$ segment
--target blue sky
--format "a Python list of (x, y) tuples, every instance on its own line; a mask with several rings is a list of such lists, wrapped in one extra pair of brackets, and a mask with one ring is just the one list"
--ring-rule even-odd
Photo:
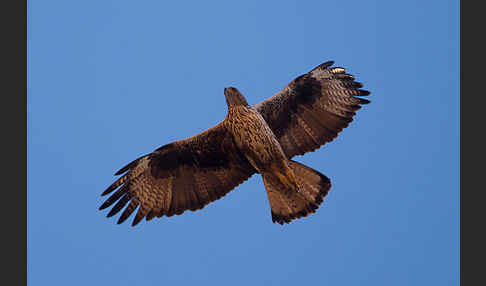
[[(170, 1), (47, 1), (28, 1), (28, 285), (244, 285), (459, 285), (459, 1)], [(252, 105), (276, 93), (294, 78), (328, 59), (345, 68), (371, 91), (371, 103), (360, 110), (353, 123), (335, 140), (317, 151), (295, 159), (327, 175), (333, 183), (332, 189), (317, 213), (283, 227), (272, 223), (269, 206), (261, 177), (256, 175), (225, 197), (200, 210), (175, 217), (143, 221), (133, 229), (129, 223), (116, 226), (116, 220), (97, 210), (103, 199), (99, 194), (114, 180), (113, 173), (128, 162), (169, 142), (191, 136), (218, 123), (227, 115), (223, 87), (236, 86)]]

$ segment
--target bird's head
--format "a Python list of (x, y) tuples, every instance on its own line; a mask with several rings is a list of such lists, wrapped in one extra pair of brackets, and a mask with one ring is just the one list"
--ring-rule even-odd
[(244, 97), (236, 88), (232, 87), (228, 87), (224, 89), (224, 93), (226, 100), (228, 108), (236, 106), (248, 106), (248, 104), (245, 98)]

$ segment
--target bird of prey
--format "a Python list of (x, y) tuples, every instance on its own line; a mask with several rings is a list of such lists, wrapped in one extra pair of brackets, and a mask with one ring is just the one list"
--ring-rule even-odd
[(138, 208), (132, 224), (136, 226), (144, 217), (148, 221), (155, 217), (179, 215), (188, 210), (195, 211), (222, 197), (256, 173), (262, 176), (271, 210), (272, 221), (282, 225), (315, 212), (332, 186), (329, 178), (317, 171), (293, 160), (294, 156), (313, 151), (337, 137), (338, 133), (352, 121), (356, 111), (371, 101), (356, 96), (367, 96), (371, 92), (361, 89), (363, 85), (341, 67), (332, 67), (333, 62), (329, 61), (294, 79), (278, 93), (262, 102), (252, 106), (236, 88), (230, 87), (224, 89), (228, 112), (224, 120), (215, 126), (192, 137), (165, 145), (146, 155), (140, 157), (119, 170), (115, 175), (122, 175), (102, 193), (103, 196), (115, 192), (101, 205), (100, 210), (114, 205), (106, 216), (111, 217), (125, 208), (118, 220), (118, 224), (122, 223)]

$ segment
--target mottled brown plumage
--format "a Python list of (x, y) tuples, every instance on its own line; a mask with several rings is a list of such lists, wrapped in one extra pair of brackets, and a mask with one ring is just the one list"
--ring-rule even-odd
[(356, 111), (369, 101), (355, 96), (366, 96), (370, 92), (359, 89), (363, 86), (342, 68), (331, 66), (334, 62), (327, 62), (292, 81), (279, 93), (256, 105), (250, 106), (240, 92), (234, 88), (225, 88), (225, 94), (228, 110), (226, 118), (219, 124), (195, 136), (165, 145), (151, 153), (134, 160), (115, 174), (123, 175), (104, 191), (102, 196), (116, 191), (101, 205), (100, 210), (114, 205), (108, 214), (108, 218), (123, 210), (117, 223), (122, 223), (138, 208), (132, 226), (144, 219), (149, 220), (155, 217), (178, 215), (187, 210), (195, 211), (220, 198), (256, 173), (261, 174), (266, 188), (272, 215), (272, 221), (283, 224), (315, 212), (332, 185), (325, 175), (290, 159), (295, 156), (310, 152), (331, 141), (351, 122)]

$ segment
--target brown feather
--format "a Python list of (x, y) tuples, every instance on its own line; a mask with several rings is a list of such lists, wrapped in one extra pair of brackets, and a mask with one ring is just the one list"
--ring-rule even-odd
[(107, 217), (110, 217), (116, 214), (117, 213), (130, 201), (131, 197), (128, 193), (125, 193), (124, 195), (115, 205), (110, 211), (107, 215)]
[(128, 188), (127, 185), (125, 185), (120, 188), (114, 193), (100, 206), (99, 210), (105, 209), (106, 208), (110, 206), (115, 202), (124, 194), (125, 194)]
[(330, 190), (331, 184), (329, 179), (324, 175), (319, 172), (300, 163), (290, 160), (289, 163), (297, 179), (298, 191), (285, 190), (274, 185), (264, 175), (264, 181), (271, 209), (272, 221), (281, 224), (288, 223), (295, 219), (308, 216), (309, 214), (314, 213)]
[[(362, 104), (367, 104), (371, 101), (354, 96), (369, 96), (369, 91), (360, 89), (364, 84), (355, 81), (353, 76), (345, 73), (345, 69), (338, 67), (331, 68), (332, 62), (327, 62), (320, 65), (309, 72), (296, 78), (280, 92), (268, 99), (254, 106), (256, 110), (260, 113), (277, 137), (281, 146), (288, 158), (306, 153), (314, 150), (337, 137), (338, 133), (348, 126)], [(318, 140), (313, 136), (311, 134), (317, 135)], [(302, 134), (303, 127), (306, 134)]]
[(133, 199), (130, 203), (119, 218), (119, 219), (116, 224), (120, 224), (124, 222), (135, 210), (138, 206), (139, 205), (138, 200)]
[[(231, 135), (222, 123), (216, 126), (190, 138), (162, 146), (152, 153), (137, 159), (118, 171), (119, 174), (128, 172), (113, 183), (104, 193), (109, 193), (121, 186), (124, 186), (118, 190), (103, 203), (100, 209), (107, 208), (118, 200), (107, 216), (112, 216), (120, 211), (130, 200), (130, 203), (119, 218), (118, 223), (124, 222), (135, 210), (139, 204), (139, 209), (131, 225), (136, 225), (144, 218), (149, 220), (155, 217), (178, 215), (187, 210), (195, 211), (202, 208), (209, 203), (222, 197), (256, 172), (256, 171), (247, 160), (236, 148)], [(199, 181), (205, 185), (198, 185)]]

